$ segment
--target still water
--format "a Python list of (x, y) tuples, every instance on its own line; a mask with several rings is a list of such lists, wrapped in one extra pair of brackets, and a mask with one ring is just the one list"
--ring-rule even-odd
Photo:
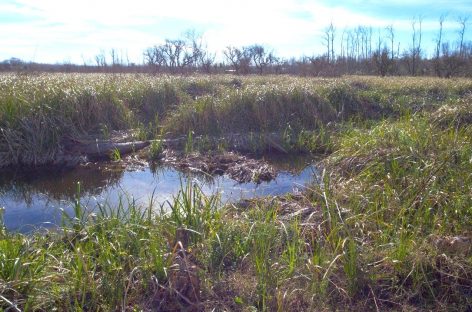
[(77, 182), (80, 182), (80, 203), (90, 209), (94, 209), (97, 205), (106, 203), (112, 206), (116, 205), (120, 200), (126, 203), (132, 199), (141, 206), (148, 206), (152, 198), (155, 207), (159, 207), (174, 197), (178, 192), (189, 180), (199, 185), (204, 193), (208, 195), (219, 193), (223, 203), (270, 195), (278, 195), (303, 190), (305, 186), (313, 182), (316, 172), (315, 166), (306, 157), (290, 158), (273, 158), (267, 159), (272, 165), (280, 171), (276, 179), (269, 182), (264, 182), (260, 184), (252, 183), (239, 183), (226, 176), (211, 176), (200, 174), (182, 172), (170, 167), (162, 166), (146, 167), (139, 170), (131, 170), (124, 168), (112, 168), (105, 166), (95, 166), (64, 171), (41, 172), (33, 174), (29, 173), (5, 173), (0, 176), (0, 208), (3, 208), (3, 218), (6, 228), (11, 231), (28, 232), (39, 227), (51, 227), (61, 224), (62, 210), (72, 215), (73, 203), (78, 193)]

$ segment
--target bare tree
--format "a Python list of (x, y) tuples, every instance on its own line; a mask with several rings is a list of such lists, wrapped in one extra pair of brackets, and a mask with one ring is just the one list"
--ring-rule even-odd
[(249, 53), (251, 56), (253, 63), (254, 61), (254, 66), (256, 66), (258, 72), (262, 75), (262, 72), (267, 65), (265, 61), (266, 53), (263, 46), (256, 44), (253, 45), (249, 47), (248, 46)]
[(463, 17), (459, 17), (458, 20), (457, 20), (460, 26), (460, 29), (458, 30), (459, 38), (459, 53), (460, 57), (464, 57), (464, 37), (466, 28), (469, 18), (469, 16), (461, 16)]
[(449, 78), (456, 75), (460, 73), (461, 68), (465, 65), (465, 61), (457, 52), (455, 53), (450, 51), (450, 46), (448, 42), (442, 44), (442, 69), (444, 77)]
[(368, 45), (369, 43), (368, 55), (369, 59), (372, 55), (372, 37), (373, 31), (372, 27), (369, 27), (368, 30)]
[(351, 48), (355, 45), (353, 44), (354, 40), (354, 36), (352, 31), (350, 30), (348, 33), (346, 45), (346, 53), (348, 57), (348, 59), (352, 59), (353, 57), (353, 48)]
[(360, 27), (357, 27), (355, 31), (355, 38), (354, 42), (355, 46), (356, 60), (359, 61), (360, 59), (360, 43), (361, 31)]
[(182, 68), (191, 63), (191, 59), (185, 50), (186, 46), (186, 42), (181, 39), (176, 39), (172, 40), (166, 39), (164, 46), (163, 52), (167, 57), (169, 65), (171, 71), (175, 71)]
[(249, 68), (251, 59), (249, 52), (247, 48), (240, 49), (232, 46), (228, 46), (223, 52), (225, 57), (231, 65), (237, 74), (245, 74), (249, 72)]
[[(422, 22), (423, 20), (422, 16), (417, 17), (419, 18), (414, 18), (411, 23), (413, 33), (412, 34), (412, 44), (410, 53), (411, 61), (409, 65), (410, 74), (414, 76), (417, 74), (419, 64), (421, 57), (422, 26)], [(417, 25), (418, 22), (418, 27)]]
[(385, 28), (387, 32), (387, 37), (390, 41), (391, 45), (391, 58), (393, 61), (394, 57), (394, 50), (395, 52), (394, 43), (394, 37), (395, 39), (394, 29), (392, 23)]
[[(350, 60), (355, 58), (355, 54), (356, 48), (355, 39), (356, 37), (355, 32), (349, 31), (348, 35), (348, 42), (349, 52), (348, 52)], [(349, 44), (350, 42), (350, 46)]]
[(236, 73), (239, 73), (240, 69), (239, 55), (241, 54), (241, 53), (238, 48), (231, 46), (227, 46), (225, 50), (223, 52), (224, 55), (227, 60), (233, 68)]
[(442, 14), (439, 19), (439, 30), (438, 35), (436, 39), (436, 49), (435, 53), (436, 59), (439, 59), (442, 42), (443, 30), (443, 24), (445, 20), (446, 15)]
[(126, 65), (129, 66), (131, 65), (128, 52), (126, 49)]
[(143, 52), (144, 62), (149, 65), (154, 65), (156, 64), (155, 49), (157, 49), (157, 47), (155, 45), (154, 47), (150, 47), (148, 48)]
[(323, 39), (324, 45), (326, 46), (327, 50), (327, 62), (329, 63), (334, 61), (334, 46), (335, 28), (332, 22), (331, 22), (329, 26), (325, 29)]
[(205, 73), (211, 73), (211, 69), (215, 61), (216, 55), (215, 53), (210, 53), (207, 51), (203, 54), (202, 54), (199, 62), (202, 69)]
[(390, 69), (392, 65), (393, 60), (389, 58), (389, 53), (388, 49), (385, 45), (382, 50), (374, 52), (373, 57), (374, 62), (377, 69), (378, 74), (382, 76), (382, 77), (386, 75)]
[[(460, 17), (457, 21), (458, 25), (456, 41), (446, 42), (445, 29), (446, 14), (439, 17), (439, 27), (434, 38), (434, 45), (429, 52), (423, 45), (423, 16), (415, 16), (411, 21), (411, 37), (405, 42), (400, 42), (392, 24), (378, 30), (378, 34), (374, 33), (372, 27), (364, 25), (341, 29), (338, 36), (333, 21), (325, 28), (322, 34), (323, 53), (319, 56), (295, 58), (281, 62), (267, 47), (258, 44), (242, 47), (228, 46), (223, 52), (225, 63), (238, 74), (257, 73), (286, 73), (306, 75), (336, 75), (346, 73), (372, 74), (376, 72), (381, 75), (394, 74), (408, 74), (414, 76), (422, 74), (435, 74), (439, 76), (472, 75), (472, 42), (466, 40), (469, 17)], [(224, 69), (224, 63), (214, 65), (215, 54), (209, 53), (202, 35), (190, 30), (183, 39), (171, 40), (167, 39), (164, 43), (146, 49), (143, 53), (145, 63), (170, 72), (203, 71), (207, 73)], [(112, 49), (110, 62), (114, 64), (122, 63), (118, 52)], [(96, 56), (97, 65), (105, 64), (104, 58)], [(337, 55), (335, 45), (338, 47)], [(110, 58), (108, 51), (106, 56)]]
[(330, 27), (331, 33), (331, 58), (334, 63), (335, 61), (335, 55), (334, 46), (335, 30), (336, 30), (332, 22), (331, 23)]
[(377, 46), (376, 53), (379, 54), (380, 54), (382, 45), (383, 43), (381, 31), (382, 30), (378, 29), (378, 35)]
[(443, 32), (443, 24), (445, 19), (445, 15), (444, 14), (440, 16), (439, 21), (439, 30), (438, 35), (436, 39), (435, 58), (433, 62), (433, 64), (434, 70), (437, 76), (441, 76), (442, 74), (442, 61), (440, 58), (442, 42)]
[(340, 55), (341, 59), (344, 59), (345, 56), (344, 51), (344, 38), (346, 34), (346, 28), (344, 28), (342, 34), (341, 33), (340, 48)]
[(148, 65), (153, 66), (158, 70), (163, 69), (161, 68), (167, 67), (167, 58), (165, 53), (164, 52), (164, 46), (162, 45), (157, 46), (157, 45), (144, 50), (144, 60)]
[(98, 67), (105, 67), (107, 66), (105, 53), (102, 49), (100, 52), (100, 53), (95, 56), (95, 60), (97, 64)]
[(248, 53), (248, 55), (250, 55), (254, 65), (260, 74), (263, 74), (264, 70), (269, 66), (277, 62), (277, 59), (272, 52), (267, 53), (265, 48), (261, 45), (257, 44), (254, 44), (254, 45), (247, 47)]
[(110, 53), (112, 65), (113, 66), (117, 65), (119, 63), (118, 60), (118, 54), (117, 52), (113, 47), (110, 51)]
[(208, 52), (206, 43), (204, 42), (202, 34), (195, 33), (195, 30), (187, 31), (186, 36), (191, 51), (190, 52), (189, 57), (191, 58), (191, 62), (194, 67), (203, 69), (206, 73), (210, 73), (211, 69), (215, 59), (215, 54), (210, 53)]

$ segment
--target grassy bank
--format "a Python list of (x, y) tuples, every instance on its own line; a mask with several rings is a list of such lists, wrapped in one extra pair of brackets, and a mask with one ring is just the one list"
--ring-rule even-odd
[[(59, 310), (171, 310), (192, 309), (292, 311), (347, 310), (361, 311), (406, 310), (466, 311), (472, 307), (472, 154), (471, 97), (466, 95), (467, 81), (412, 82), (408, 88), (407, 79), (385, 81), (355, 78), (356, 92), (378, 94), (378, 105), (388, 107), (393, 113), (387, 117), (339, 122), (327, 139), (333, 151), (322, 161), (323, 173), (305, 194), (251, 201), (245, 204), (221, 206), (216, 198), (203, 196), (195, 187), (183, 186), (183, 191), (168, 207), (170, 213), (154, 215), (148, 207), (136, 207), (132, 202), (108, 209), (97, 215), (87, 215), (78, 202), (76, 206), (77, 218), (67, 219), (68, 227), (53, 232), (28, 235), (0, 232), (0, 304), (3, 309), (50, 310), (55, 306)], [(352, 84), (351, 80), (333, 81), (332, 84)], [(332, 90), (324, 80), (318, 88)], [(250, 78), (253, 83), (261, 83), (261, 78)], [(403, 109), (417, 104), (421, 109)], [(177, 111), (189, 109), (181, 103)]]
[(64, 150), (67, 142), (85, 137), (107, 138), (112, 130), (123, 129), (136, 129), (136, 139), (151, 138), (160, 135), (174, 137), (191, 133), (198, 135), (224, 135), (228, 133), (252, 132), (256, 133), (273, 132), (290, 133), (297, 136), (303, 131), (323, 128), (333, 122), (375, 120), (398, 117), (406, 112), (433, 110), (439, 105), (460, 99), (472, 89), (472, 81), (463, 79), (447, 80), (428, 78), (381, 78), (349, 77), (334, 79), (319, 79), (282, 76), (264, 77), (202, 76), (191, 77), (97, 74), (32, 74), (28, 75), (2, 74), (0, 80), (0, 167), (24, 165), (38, 165), (47, 164), (59, 157)]

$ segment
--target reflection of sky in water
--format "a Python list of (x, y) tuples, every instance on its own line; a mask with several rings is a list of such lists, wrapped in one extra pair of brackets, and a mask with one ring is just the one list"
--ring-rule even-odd
[[(111, 179), (105, 175), (97, 179), (95, 172), (89, 173), (94, 176), (92, 181), (86, 177), (77, 178), (77, 173), (71, 172), (64, 173), (60, 176), (39, 178), (33, 181), (25, 182), (19, 187), (14, 183), (10, 183), (9, 187), (0, 186), (0, 207), (4, 207), (4, 222), (9, 230), (27, 231), (33, 226), (48, 226), (61, 223), (61, 208), (71, 214), (73, 197), (75, 193), (75, 181), (81, 180), (81, 203), (88, 208), (94, 208), (99, 203), (107, 203), (112, 207), (117, 205), (121, 199), (127, 207), (128, 200), (134, 199), (140, 206), (148, 206), (152, 197), (155, 207), (173, 199), (180, 189), (190, 179), (198, 184), (206, 195), (220, 193), (223, 203), (236, 201), (245, 198), (282, 194), (302, 189), (304, 185), (312, 181), (315, 171), (312, 165), (297, 173), (280, 172), (275, 180), (259, 184), (251, 183), (239, 183), (225, 176), (210, 177), (202, 175), (191, 175), (183, 173), (171, 168), (159, 168), (154, 173), (148, 168), (142, 171), (123, 172)], [(73, 175), (69, 180), (67, 175)]]

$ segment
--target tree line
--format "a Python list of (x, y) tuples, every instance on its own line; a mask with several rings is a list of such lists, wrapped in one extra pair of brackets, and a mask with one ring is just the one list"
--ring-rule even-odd
[(216, 73), (232, 73), (240, 75), (253, 74), (288, 74), (308, 76), (336, 76), (346, 74), (375, 75), (406, 75), (415, 76), (432, 75), (441, 77), (472, 76), (472, 42), (464, 37), (470, 20), (467, 16), (455, 18), (457, 30), (455, 39), (446, 41), (444, 37), (444, 25), (447, 15), (441, 15), (438, 21), (438, 29), (434, 41), (434, 51), (428, 53), (424, 47), (423, 30), (423, 20), (421, 16), (411, 19), (411, 41), (406, 43), (398, 41), (393, 24), (381, 29), (374, 29), (369, 26), (362, 25), (352, 28), (339, 29), (332, 23), (324, 28), (321, 40), (325, 50), (321, 55), (285, 59), (279, 57), (268, 47), (257, 43), (246, 46), (228, 46), (222, 51), (222, 58), (217, 60), (216, 54), (209, 51), (202, 35), (188, 30), (181, 38), (167, 39), (162, 43), (148, 47), (143, 53), (143, 64), (131, 63), (126, 55), (114, 49), (109, 51), (109, 56), (104, 50), (95, 56), (95, 64), (65, 64), (57, 65), (25, 63), (13, 58), (0, 64), (0, 70), (10, 70), (20, 68), (53, 71), (118, 72), (146, 72), (155, 73), (186, 74), (198, 72), (209, 74)]

